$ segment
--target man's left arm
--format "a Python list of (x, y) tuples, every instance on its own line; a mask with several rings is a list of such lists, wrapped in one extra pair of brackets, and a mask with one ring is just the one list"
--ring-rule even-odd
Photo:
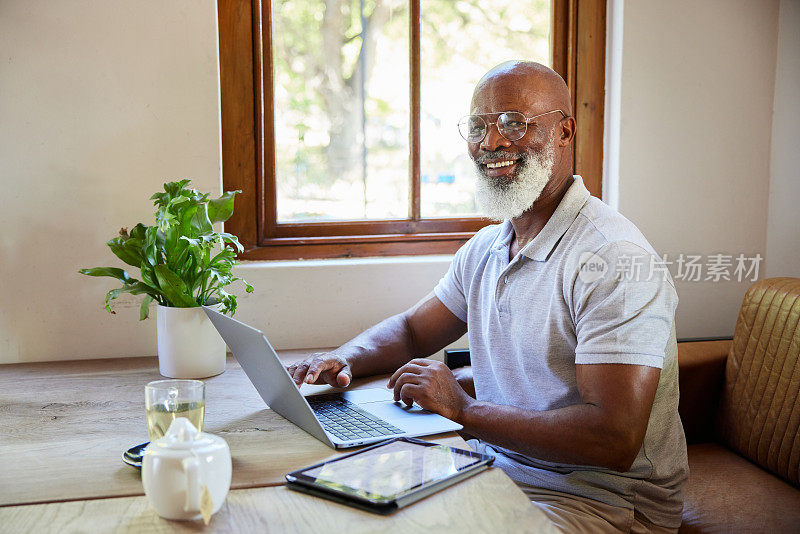
[(485, 441), (529, 456), (556, 463), (599, 466), (623, 472), (629, 469), (642, 445), (660, 375), (660, 369), (646, 366), (623, 364), (593, 364), (576, 366), (578, 387), (582, 402), (568, 407), (540, 412), (475, 400), (463, 391), (448, 368), (442, 363), (430, 360), (415, 360), (395, 372), (388, 385), (395, 388), (395, 398), (409, 404), (415, 401), (422, 407), (440, 414), (463, 425), (466, 432)]

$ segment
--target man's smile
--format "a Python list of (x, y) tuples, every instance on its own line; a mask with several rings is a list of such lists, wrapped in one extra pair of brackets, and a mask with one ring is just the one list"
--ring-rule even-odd
[(487, 163), (486, 165), (487, 167), (492, 169), (497, 168), (508, 166), (513, 164), (516, 162), (513, 160), (502, 160), (504, 161)]
[(515, 171), (520, 158), (514, 158), (504, 157), (501, 159), (494, 159), (481, 162), (485, 174), (490, 177), (502, 177), (511, 176)]

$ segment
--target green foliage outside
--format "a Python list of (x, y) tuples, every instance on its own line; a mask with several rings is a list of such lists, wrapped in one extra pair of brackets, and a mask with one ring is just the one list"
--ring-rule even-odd
[[(140, 269), (141, 280), (133, 278), (123, 269), (115, 267), (98, 267), (78, 270), (83, 275), (112, 277), (122, 282), (123, 286), (108, 292), (105, 298), (105, 309), (112, 314), (111, 302), (123, 294), (144, 295), (140, 309), (140, 321), (148, 317), (150, 304), (154, 300), (162, 306), (187, 308), (221, 303), (223, 313), (234, 314), (237, 307), (237, 297), (223, 288), (240, 279), (233, 276), (232, 269), (237, 264), (236, 253), (244, 250), (235, 235), (213, 231), (213, 223), (226, 221), (233, 213), (235, 195), (242, 191), (228, 191), (216, 200), (189, 187), (189, 179), (164, 184), (164, 192), (157, 192), (151, 198), (157, 208), (155, 226), (148, 226), (140, 222), (129, 232), (123, 228), (116, 237), (106, 242), (113, 254), (127, 264)], [(244, 281), (247, 293), (253, 292), (253, 287)]]
[[(408, 80), (409, 1), (405, 0), (365, 0), (362, 18), (360, 0), (272, 0), (276, 111), (277, 165), (280, 218), (330, 218), (325, 201), (346, 203), (354, 213), (335, 217), (361, 218), (359, 206), (374, 202), (390, 209), (389, 198), (402, 204), (396, 192), (407, 190), (409, 113)], [(455, 101), (466, 114), (471, 89), (488, 67), (509, 59), (548, 61), (551, 11), (550, 0), (423, 0), (421, 4), (422, 121), (442, 127), (422, 145), (423, 175), (456, 174), (457, 182), (472, 179), (460, 158), (466, 147), (455, 149), (446, 140), (458, 137), (450, 111)], [(469, 211), (472, 197), (465, 189), (455, 196), (443, 187), (422, 194), (433, 195), (439, 213)], [(352, 195), (361, 193), (363, 189), (343, 187), (364, 181), (362, 202), (353, 202)], [(362, 147), (367, 146), (367, 177), (361, 173)], [(367, 130), (365, 139), (360, 124), (362, 106), (366, 111)], [(282, 200), (290, 200), (295, 206), (283, 213)]]

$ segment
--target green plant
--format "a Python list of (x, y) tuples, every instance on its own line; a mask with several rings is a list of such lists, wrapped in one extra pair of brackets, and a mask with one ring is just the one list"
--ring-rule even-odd
[[(233, 213), (235, 195), (242, 191), (228, 191), (216, 200), (189, 187), (189, 179), (164, 184), (164, 192), (157, 192), (151, 198), (157, 208), (155, 227), (139, 223), (129, 232), (124, 228), (106, 244), (116, 256), (127, 264), (140, 269), (141, 280), (134, 279), (123, 269), (115, 267), (100, 267), (78, 270), (79, 273), (90, 276), (108, 276), (121, 281), (123, 286), (108, 292), (105, 298), (105, 309), (113, 314), (111, 302), (123, 294), (144, 295), (140, 310), (140, 321), (148, 317), (150, 303), (155, 299), (161, 306), (178, 307), (196, 307), (201, 305), (222, 304), (222, 312), (234, 315), (237, 305), (236, 296), (225, 291), (224, 287), (240, 279), (233, 276), (232, 269), (237, 264), (236, 253), (244, 250), (235, 235), (213, 231), (213, 223), (226, 221)], [(252, 286), (244, 281), (247, 293), (253, 292)]]

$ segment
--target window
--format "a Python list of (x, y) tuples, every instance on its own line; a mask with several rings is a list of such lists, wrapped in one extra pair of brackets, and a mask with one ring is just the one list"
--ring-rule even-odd
[(221, 75), (223, 184), (226, 190), (241, 189), (234, 217), (225, 224), (245, 245), (244, 259), (283, 259), (442, 253), (452, 253), (488, 221), (478, 217), (473, 198), (473, 181), (465, 144), (456, 131), (457, 120), (467, 112), (473, 84), (490, 67), (509, 58), (533, 59), (548, 64), (563, 76), (570, 87), (577, 124), (575, 168), (595, 196), (601, 195), (605, 43), (605, 0), (503, 0), (222, 0), (218, 1)]

